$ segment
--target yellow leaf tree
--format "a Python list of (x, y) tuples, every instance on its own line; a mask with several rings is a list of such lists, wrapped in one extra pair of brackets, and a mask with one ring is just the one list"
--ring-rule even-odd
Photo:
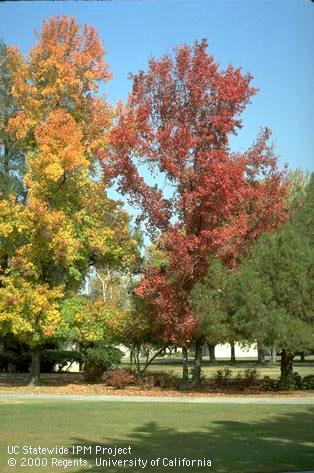
[(26, 157), (24, 183), (26, 194), (25, 205), (12, 196), (7, 200), (0, 201), (0, 255), (5, 253), (9, 263), (1, 278), (0, 299), (0, 325), (4, 333), (10, 332), (29, 344), (32, 350), (31, 383), (38, 383), (40, 372), (40, 352), (44, 341), (54, 336), (60, 321), (59, 300), (73, 294), (81, 287), (91, 265), (112, 265), (123, 267), (131, 263), (135, 255), (136, 244), (128, 234), (129, 219), (119, 203), (107, 198), (103, 182), (98, 177), (98, 162), (96, 149), (106, 150), (108, 133), (114, 112), (104, 98), (97, 95), (99, 83), (109, 81), (108, 67), (103, 58), (105, 51), (94, 27), (76, 25), (75, 18), (59, 17), (44, 21), (42, 31), (37, 33), (38, 41), (25, 59), (17, 48), (9, 48), (8, 53), (10, 71), (12, 78), (12, 93), (19, 106), (19, 111), (8, 121), (8, 131), (23, 145)]

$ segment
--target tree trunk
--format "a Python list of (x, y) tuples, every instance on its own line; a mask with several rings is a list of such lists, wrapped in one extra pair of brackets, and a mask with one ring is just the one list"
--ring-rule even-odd
[(305, 352), (301, 352), (300, 355), (300, 360), (301, 362), (305, 362)]
[(195, 387), (199, 386), (201, 382), (201, 375), (202, 355), (202, 351), (203, 341), (202, 339), (198, 339), (195, 343), (195, 355), (193, 372), (192, 379), (192, 385)]
[(265, 350), (261, 348), (258, 347), (258, 365), (263, 366), (265, 363)]
[(157, 357), (158, 356), (162, 353), (166, 351), (167, 347), (163, 348), (161, 348), (161, 349), (157, 351), (149, 358), (149, 354), (151, 353), (148, 353), (144, 367), (141, 371), (141, 374), (144, 374), (146, 371), (148, 367)]
[(271, 352), (271, 362), (272, 364), (276, 363), (277, 350), (276, 346), (273, 346)]
[(281, 358), (281, 372), (280, 381), (285, 384), (286, 383), (288, 384), (293, 382), (293, 362), (294, 354), (290, 352), (288, 352), (284, 349), (282, 349)]
[(231, 355), (230, 360), (233, 364), (234, 363), (236, 362), (235, 351), (235, 344), (233, 340), (232, 342), (230, 342), (231, 351)]
[[(84, 353), (83, 345), (80, 342), (78, 345), (78, 349), (79, 353)], [(80, 373), (82, 371), (84, 367), (84, 363), (83, 361), (79, 361), (79, 369)]]
[(182, 347), (182, 381), (183, 385), (189, 384), (188, 383), (189, 379), (188, 364), (188, 350), (186, 346)]
[(216, 362), (215, 353), (215, 345), (213, 344), (207, 343), (207, 345), (209, 353), (209, 361), (214, 364)]
[(29, 384), (31, 386), (36, 386), (40, 384), (40, 379), (41, 359), (41, 349), (37, 347), (32, 350), (32, 351), (31, 374)]

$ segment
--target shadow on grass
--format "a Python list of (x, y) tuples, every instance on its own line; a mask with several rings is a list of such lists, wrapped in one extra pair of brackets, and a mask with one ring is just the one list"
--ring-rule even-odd
[[(266, 420), (250, 423), (238, 421), (209, 421), (207, 426), (200, 430), (186, 432), (170, 428), (165, 429), (160, 427), (157, 422), (149, 422), (129, 432), (129, 438), (119, 438), (115, 436), (104, 438), (101, 443), (81, 438), (72, 439), (74, 446), (91, 446), (92, 454), (88, 452), (84, 455), (73, 455), (72, 459), (76, 459), (80, 456), (88, 462), (87, 466), (82, 468), (78, 473), (114, 473), (126, 470), (133, 473), (143, 471), (150, 472), (183, 471), (187, 472), (212, 471), (218, 473), (266, 473), (283, 472), (314, 469), (313, 428), (313, 420), (314, 409), (310, 409), (307, 413), (295, 413), (287, 415), (275, 415)], [(127, 447), (131, 445), (131, 454), (111, 456), (106, 453), (98, 453), (97, 458), (105, 460), (133, 460), (138, 459), (149, 460), (144, 470), (139, 463), (122, 467), (113, 463), (96, 466), (96, 446), (102, 448)], [(211, 459), (212, 464), (211, 468), (192, 465), (184, 467), (171, 466), (168, 459), (164, 467), (156, 467), (150, 466), (150, 461), (159, 457), (171, 459), (182, 457), (190, 459)]]

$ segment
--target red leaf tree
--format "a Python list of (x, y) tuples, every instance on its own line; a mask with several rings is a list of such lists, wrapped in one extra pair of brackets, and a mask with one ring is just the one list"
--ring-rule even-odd
[[(276, 158), (272, 146), (268, 144), (270, 133), (268, 129), (262, 130), (255, 143), (244, 153), (231, 153), (229, 139), (242, 125), (240, 116), (257, 90), (250, 85), (252, 77), (229, 65), (225, 71), (219, 68), (213, 57), (206, 52), (207, 41), (195, 42), (193, 49), (186, 45), (176, 48), (174, 57), (165, 54), (160, 60), (150, 59), (147, 71), (132, 75), (133, 85), (126, 107), (122, 111), (111, 135), (111, 153), (103, 157), (103, 166), (106, 180), (115, 180), (120, 191), (142, 210), (139, 218), (146, 221), (147, 229), (158, 241), (167, 258), (167, 264), (159, 268), (148, 268), (136, 292), (155, 309), (152, 314), (162, 336), (173, 343), (184, 346), (193, 339), (201, 346), (202, 336), (196, 319), (191, 312), (188, 296), (192, 288), (207, 272), (209, 256), (222, 258), (230, 267), (234, 266), (262, 232), (271, 231), (285, 219), (285, 200), (286, 190), (284, 173), (278, 170)], [(139, 172), (141, 162), (158, 176), (164, 176), (166, 184), (163, 188), (148, 185)], [(169, 188), (173, 191), (169, 198)]]

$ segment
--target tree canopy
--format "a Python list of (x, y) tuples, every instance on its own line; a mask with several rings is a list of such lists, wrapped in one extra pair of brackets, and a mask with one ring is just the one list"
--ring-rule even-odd
[[(206, 52), (207, 44), (205, 40), (191, 47), (184, 45), (177, 48), (173, 57), (169, 55), (149, 61), (147, 71), (132, 75), (133, 83), (127, 104), (122, 110), (117, 124), (110, 134), (110, 153), (102, 156), (105, 179), (116, 181), (119, 190), (130, 198), (131, 203), (137, 205), (151, 235), (158, 236), (158, 245), (167, 258), (167, 265), (148, 268), (137, 290), (137, 294), (154, 307), (154, 317), (158, 319), (161, 332), (165, 338), (176, 344), (184, 344), (199, 333), (197, 323), (191, 311), (189, 294), (193, 287), (208, 271), (208, 255), (219, 258), (234, 267), (261, 233), (274, 230), (286, 218), (285, 205), (286, 186), (283, 173), (277, 168), (277, 158), (269, 142), (270, 131), (266, 129), (261, 132), (256, 141), (245, 153), (235, 153), (230, 150), (230, 135), (235, 134), (242, 125), (240, 116), (256, 92), (251, 83), (252, 77), (231, 66), (221, 71), (213, 57)], [(140, 174), (138, 163), (145, 163), (147, 167), (166, 179), (173, 192), (170, 198), (168, 189), (148, 185)]]
[[(96, 96), (99, 81), (109, 81), (110, 75), (107, 65), (103, 58), (105, 52), (95, 29), (86, 25), (82, 30), (73, 18), (57, 17), (44, 21), (42, 30), (37, 35), (38, 41), (25, 59), (16, 48), (8, 48), (7, 58), (11, 81), (11, 94), (17, 104), (17, 112), (10, 117), (6, 129), (19, 144), (25, 155), (25, 173), (23, 181), (26, 195), (25, 202), (21, 202), (13, 195), (0, 200), (0, 231), (2, 260), (6, 262), (1, 279), (1, 303), (10, 307), (9, 311), (0, 311), (0, 324), (7, 330), (12, 330), (24, 340), (38, 340), (38, 349), (45, 333), (47, 338), (54, 335), (60, 323), (60, 311), (47, 308), (56, 297), (69, 296), (80, 288), (91, 265), (106, 264), (123, 267), (128, 265), (135, 257), (136, 243), (128, 234), (129, 217), (123, 209), (121, 203), (113, 201), (107, 196), (104, 184), (97, 175), (98, 160), (95, 151), (106, 147), (111, 123), (112, 111), (105, 98)], [(34, 304), (29, 302), (38, 291), (43, 307), (38, 318)]]
[[(240, 337), (250, 341), (256, 341), (262, 346), (271, 346), (276, 345), (293, 358), (294, 352), (313, 348), (314, 334), (314, 316), (313, 312), (314, 294), (313, 282), (314, 270), (313, 229), (314, 222), (313, 195), (314, 181), (312, 176), (310, 181), (306, 188), (305, 196), (302, 203), (292, 215), (290, 221), (275, 233), (263, 235), (252, 251), (247, 261), (240, 266), (239, 273), (234, 275), (230, 282), (227, 294), (231, 302), (231, 314)], [(291, 376), (291, 371), (286, 375)]]

